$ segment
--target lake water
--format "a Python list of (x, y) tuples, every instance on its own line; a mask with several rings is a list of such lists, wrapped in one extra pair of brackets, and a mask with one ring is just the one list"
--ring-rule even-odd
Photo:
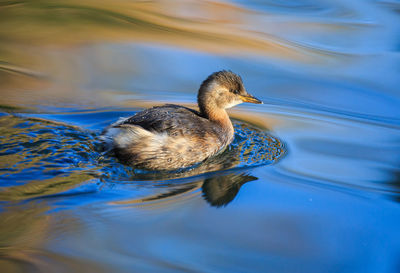
[[(395, 0), (369, 1), (348, 0), (250, 1), (74, 1), (0, 1), (0, 272), (372, 272), (400, 272), (400, 2)], [(234, 141), (224, 153), (190, 169), (167, 173), (142, 171), (122, 164), (112, 157), (101, 153), (99, 138), (102, 129), (122, 116), (128, 116), (147, 107), (168, 103), (180, 104), (195, 108), (198, 86), (210, 73), (227, 68), (241, 75), (248, 91), (264, 101), (264, 105), (243, 104), (229, 110), (236, 132)]]

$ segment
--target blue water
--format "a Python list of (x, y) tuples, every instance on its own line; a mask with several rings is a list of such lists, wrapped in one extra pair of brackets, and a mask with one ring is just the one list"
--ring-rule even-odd
[[(398, 1), (177, 1), (170, 2), (104, 1), (0, 1), (0, 272), (400, 272), (400, 79), (399, 61), (400, 5)], [(191, 168), (169, 172), (154, 172), (135, 169), (102, 152), (99, 136), (108, 124), (150, 106), (173, 103), (196, 108), (196, 93), (201, 82), (211, 73), (222, 69), (229, 69), (241, 75), (248, 91), (264, 101), (264, 105), (243, 104), (229, 110), (235, 129), (234, 141), (225, 152)]]

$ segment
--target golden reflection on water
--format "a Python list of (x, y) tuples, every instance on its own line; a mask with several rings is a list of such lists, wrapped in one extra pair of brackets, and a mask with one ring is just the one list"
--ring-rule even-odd
[(11, 206), (7, 207), (7, 211), (2, 212), (0, 224), (0, 240), (1, 244), (0, 251), (0, 267), (3, 272), (18, 272), (18, 269), (31, 270), (36, 268), (45, 266), (45, 262), (39, 258), (40, 252), (35, 249), (47, 242), (51, 216), (44, 214), (47, 208), (34, 205), (24, 207), (20, 206)]
[[(111, 52), (96, 50), (96, 46), (101, 44), (142, 43), (161, 44), (227, 56), (237, 56), (241, 55), (264, 56), (286, 60), (305, 62), (315, 62), (321, 54), (317, 51), (308, 49), (279, 38), (270, 28), (262, 29), (268, 25), (264, 21), (269, 15), (263, 13), (263, 20), (257, 19), (257, 12), (236, 4), (207, 1), (202, 2), (158, 1), (153, 2), (141, 1), (126, 1), (119, 0), (111, 2), (105, 1), (26, 1), (22, 2), (5, 1), (0, 4), (0, 68), (1, 94), (0, 105), (32, 105), (39, 100), (68, 104), (87, 100), (86, 105), (94, 103), (111, 105), (99, 96), (94, 100), (85, 88), (86, 79), (92, 76), (84, 69), (86, 57), (81, 52), (85, 47), (90, 49), (99, 61)], [(106, 76), (117, 81), (119, 77), (112, 72)], [(286, 29), (290, 22), (286, 22)], [(130, 64), (138, 66), (143, 64)]]
[(106, 265), (93, 262), (75, 257), (66, 255), (60, 255), (49, 250), (45, 250), (46, 244), (69, 233), (76, 233), (84, 229), (79, 220), (66, 213), (61, 213), (57, 215), (47, 213), (50, 208), (45, 202), (39, 203), (31, 203), (26, 204), (12, 205), (6, 206), (7, 210), (1, 213), (0, 230), (0, 267), (2, 272), (60, 272), (61, 268), (67, 272), (110, 272), (110, 269)]
[[(2, 15), (0, 35), (7, 44), (27, 45), (72, 47), (80, 44), (109, 41), (143, 41), (160, 42), (212, 52), (217, 52), (225, 54), (236, 53), (242, 50), (289, 58), (305, 58), (304, 54), (282, 43), (275, 37), (267, 35), (263, 37), (256, 33), (240, 28), (241, 25), (248, 23), (254, 12), (230, 3), (221, 3), (209, 1), (199, 2), (171, 2), (167, 1), (147, 2), (122, 1), (118, 0), (111, 3), (107, 1), (51, 1), (29, 1), (12, 4), (2, 6)], [(189, 10), (202, 16), (185, 16), (185, 11)], [(221, 48), (220, 43), (230, 45), (225, 48)]]

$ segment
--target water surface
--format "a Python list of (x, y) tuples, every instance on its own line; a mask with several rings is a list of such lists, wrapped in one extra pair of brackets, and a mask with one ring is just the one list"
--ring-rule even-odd
[[(2, 272), (364, 272), (398, 272), (400, 268), (400, 128), (399, 61), (400, 6), (397, 1), (125, 1), (86, 1), (0, 1), (0, 267)], [(235, 140), (223, 154), (186, 170), (160, 173), (133, 169), (102, 153), (98, 137), (104, 127), (118, 119), (154, 105), (173, 103), (195, 108), (196, 92), (201, 82), (211, 73), (222, 69), (229, 69), (241, 75), (248, 90), (264, 101), (264, 105), (243, 104), (229, 111), (235, 126)]]

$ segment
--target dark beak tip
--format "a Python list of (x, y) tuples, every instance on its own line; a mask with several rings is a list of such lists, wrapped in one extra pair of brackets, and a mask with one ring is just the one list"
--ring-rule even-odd
[(254, 103), (260, 104), (264, 104), (263, 101), (262, 101), (259, 99), (253, 96), (253, 98), (257, 101)]
[(264, 104), (263, 101), (262, 101), (254, 96), (252, 95), (249, 96), (255, 100), (256, 101), (252, 103), (260, 104)]

